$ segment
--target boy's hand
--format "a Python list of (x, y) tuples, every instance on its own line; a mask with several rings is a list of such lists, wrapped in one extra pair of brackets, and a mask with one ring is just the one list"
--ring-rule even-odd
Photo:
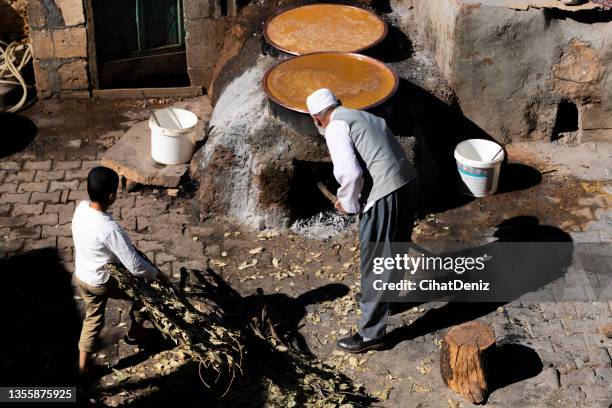
[(342, 214), (346, 214), (347, 213), (342, 206), (342, 205), (339, 200), (337, 200), (334, 205), (335, 209), (340, 213)]

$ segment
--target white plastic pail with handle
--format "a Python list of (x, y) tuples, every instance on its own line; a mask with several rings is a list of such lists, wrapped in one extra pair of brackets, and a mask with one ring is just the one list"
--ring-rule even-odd
[(151, 116), (149, 122), (149, 126), (151, 130), (151, 153), (153, 160), (159, 163), (169, 165), (173, 165), (186, 163), (190, 161), (194, 151), (198, 119), (195, 114), (186, 110), (172, 107), (154, 111)]
[(465, 193), (477, 197), (484, 197), (495, 193), (497, 189), (501, 166), (505, 153), (502, 146), (494, 142), (483, 139), (470, 139), (457, 144), (454, 154), (456, 161), (459, 174), (459, 178), (460, 190)]

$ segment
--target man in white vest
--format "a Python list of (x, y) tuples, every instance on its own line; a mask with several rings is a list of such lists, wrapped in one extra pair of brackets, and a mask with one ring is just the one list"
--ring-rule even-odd
[[(362, 280), (373, 273), (366, 259), (370, 256), (368, 252), (374, 246), (387, 245), (394, 242), (409, 242), (411, 238), (416, 206), (415, 199), (416, 173), (399, 142), (387, 126), (385, 120), (367, 112), (345, 108), (330, 90), (324, 88), (316, 91), (307, 98), (307, 107), (319, 131), (325, 138), (334, 167), (334, 175), (340, 186), (337, 192), (336, 210), (342, 213), (360, 213), (360, 251)], [(365, 293), (366, 288), (361, 289), (365, 291), (359, 300), (359, 306), (362, 312), (358, 332), (337, 342), (338, 347), (348, 352), (357, 353), (383, 348), (390, 303), (381, 301), (382, 293)]]

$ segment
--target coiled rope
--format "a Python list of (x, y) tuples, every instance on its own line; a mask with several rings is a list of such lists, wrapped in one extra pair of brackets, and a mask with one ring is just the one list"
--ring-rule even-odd
[(18, 103), (14, 106), (8, 109), (7, 112), (12, 113), (16, 112), (22, 108), (26, 102), (28, 91), (28, 87), (20, 71), (32, 60), (31, 45), (25, 40), (22, 41), (16, 41), (9, 44), (0, 41), (0, 84), (19, 85), (22, 89), (22, 95)]

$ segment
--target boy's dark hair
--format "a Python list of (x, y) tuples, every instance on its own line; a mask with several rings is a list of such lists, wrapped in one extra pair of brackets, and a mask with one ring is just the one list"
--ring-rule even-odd
[(87, 190), (89, 197), (92, 202), (97, 202), (101, 204), (107, 204), (109, 200), (110, 195), (117, 192), (119, 181), (119, 176), (115, 171), (109, 168), (101, 166), (99, 166), (90, 170), (87, 181)]

